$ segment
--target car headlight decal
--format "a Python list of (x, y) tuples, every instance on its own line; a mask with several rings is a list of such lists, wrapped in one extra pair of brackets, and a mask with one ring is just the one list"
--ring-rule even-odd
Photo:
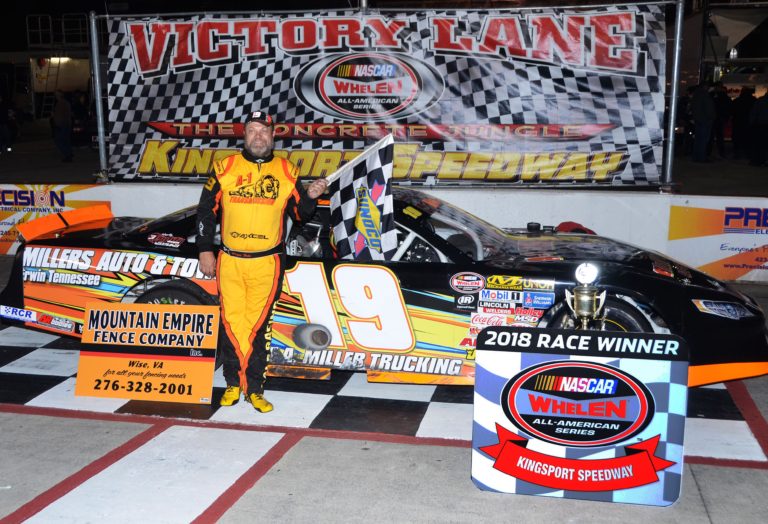
[(744, 306), (738, 303), (698, 299), (692, 299), (693, 303), (699, 311), (734, 320), (738, 320), (743, 318), (747, 318), (755, 316), (751, 311)]

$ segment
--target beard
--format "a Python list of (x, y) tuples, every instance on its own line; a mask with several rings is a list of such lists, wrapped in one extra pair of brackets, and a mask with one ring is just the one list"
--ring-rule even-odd
[(273, 143), (263, 143), (257, 144), (253, 143), (246, 146), (247, 151), (252, 155), (256, 157), (265, 157), (269, 156), (273, 149)]

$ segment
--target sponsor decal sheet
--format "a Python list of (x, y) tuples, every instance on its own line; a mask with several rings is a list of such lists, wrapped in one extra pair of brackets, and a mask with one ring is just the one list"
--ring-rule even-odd
[(243, 116), (253, 110), (264, 110), (276, 119), (277, 155), (289, 157), (307, 178), (327, 176), (389, 132), (395, 137), (393, 179), (422, 185), (434, 182), (551, 184), (658, 185), (662, 155), (665, 78), (665, 22), (663, 5), (644, 4), (577, 8), (545, 8), (498, 11), (437, 10), (365, 13), (352, 10), (298, 13), (241, 13), (109, 18), (108, 70), (109, 175), (117, 180), (206, 181), (214, 161), (239, 151)]
[(508, 493), (664, 506), (672, 505), (680, 496), (683, 468), (683, 442), (687, 401), (688, 351), (683, 339), (671, 335), (598, 331), (541, 329), (494, 325), (478, 334), (472, 452), (472, 479), (480, 489)]
[(685, 199), (677, 198), (670, 207), (667, 252), (672, 256), (683, 260), (710, 275), (723, 280), (768, 281), (768, 198), (745, 198), (719, 197), (715, 199), (704, 197), (691, 197)]
[(180, 277), (193, 280), (211, 292), (215, 292), (214, 282), (204, 277), (198, 267), (198, 259), (151, 252), (89, 248), (73, 248), (40, 245), (26, 248), (23, 255), (23, 268), (22, 275), (25, 308), (37, 313), (36, 317), (26, 317), (27, 325), (34, 328), (67, 334), (82, 334), (85, 307), (91, 301), (119, 302), (135, 286), (154, 277)]

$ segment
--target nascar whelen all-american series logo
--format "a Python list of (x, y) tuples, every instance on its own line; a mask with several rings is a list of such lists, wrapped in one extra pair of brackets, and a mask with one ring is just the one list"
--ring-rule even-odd
[(385, 119), (398, 118), (423, 112), (440, 98), (444, 89), (443, 79), (433, 68), (422, 62), (395, 54), (355, 53), (324, 57), (308, 65), (297, 76), (295, 90), (302, 102), (319, 112), (338, 118), (367, 121)]
[(527, 368), (510, 380), (503, 389), (501, 397), (501, 406), (508, 419), (528, 435), (558, 445), (581, 447), (607, 446), (624, 441), (643, 430), (651, 420), (655, 411), (653, 397), (646, 387), (628, 374), (613, 367), (597, 363), (573, 361), (558, 361)]

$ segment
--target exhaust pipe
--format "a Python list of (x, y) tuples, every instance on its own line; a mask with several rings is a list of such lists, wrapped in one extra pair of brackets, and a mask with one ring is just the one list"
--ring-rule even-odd
[(297, 346), (302, 349), (315, 351), (327, 349), (331, 342), (331, 333), (324, 325), (305, 323), (297, 326), (293, 332), (292, 339)]

